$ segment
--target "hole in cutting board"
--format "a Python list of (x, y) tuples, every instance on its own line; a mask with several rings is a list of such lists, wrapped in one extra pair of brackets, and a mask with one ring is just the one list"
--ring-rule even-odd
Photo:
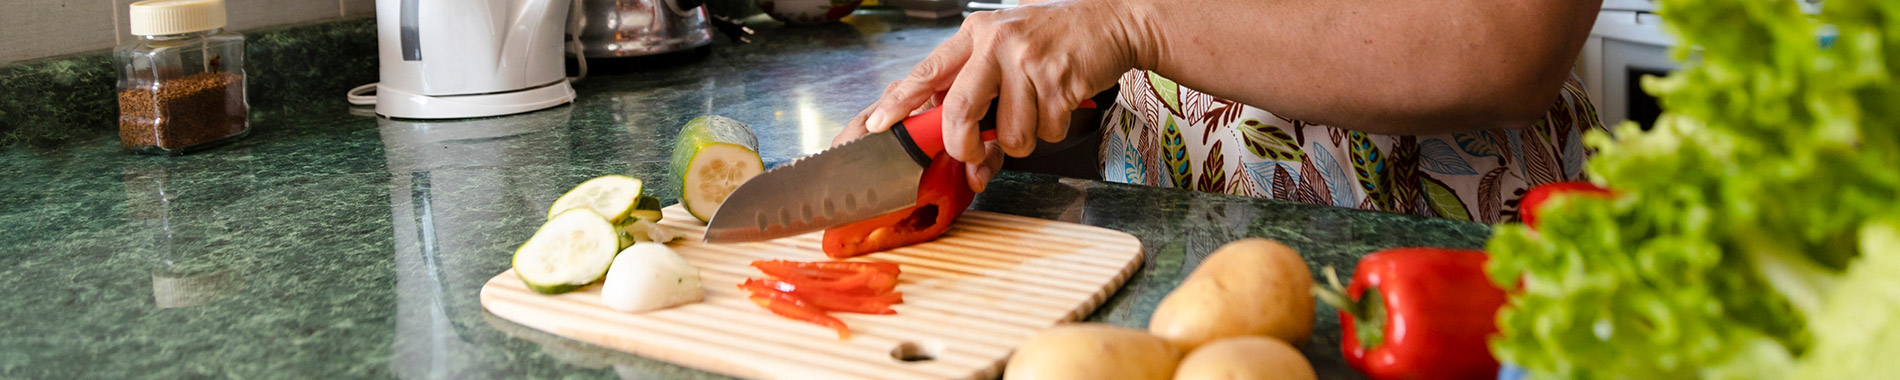
[(942, 354), (943, 348), (943, 343), (932, 341), (922, 342), (905, 342), (901, 343), (891, 351), (892, 358), (901, 361), (914, 363), (932, 361)]

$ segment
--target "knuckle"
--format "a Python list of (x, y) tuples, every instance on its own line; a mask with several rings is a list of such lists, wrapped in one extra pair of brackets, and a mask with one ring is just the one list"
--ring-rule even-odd
[(989, 22), (989, 21), (994, 15), (994, 11), (980, 11), (978, 12), (974, 12), (965, 18), (962, 24), (964, 26), (975, 26), (984, 24)]
[(961, 109), (966, 110), (972, 107), (974, 103), (967, 95), (959, 93), (953, 93), (944, 97), (941, 106), (947, 110), (950, 109)]
[[(915, 80), (925, 80), (935, 77), (943, 65), (939, 58), (932, 56), (918, 63), (910, 73), (909, 78)], [(904, 83), (904, 81), (893, 82), (893, 86)]]

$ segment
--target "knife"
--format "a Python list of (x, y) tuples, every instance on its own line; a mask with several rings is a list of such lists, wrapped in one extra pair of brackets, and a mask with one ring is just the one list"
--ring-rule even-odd
[[(750, 242), (792, 236), (868, 219), (915, 206), (920, 177), (936, 155), (943, 152), (942, 111), (940, 106), (905, 119), (884, 132), (873, 133), (772, 169), (743, 183), (731, 193), (709, 221), (703, 240), (708, 243)], [(997, 103), (992, 101), (989, 112), (977, 123), (983, 141), (996, 140), (995, 119)], [(1096, 108), (1094, 99), (1086, 99), (1081, 106), (1084, 111)]]

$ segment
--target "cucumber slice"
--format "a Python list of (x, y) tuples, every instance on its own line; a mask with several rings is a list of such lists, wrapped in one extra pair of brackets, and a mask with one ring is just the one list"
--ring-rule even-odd
[(551, 220), (556, 215), (573, 208), (588, 208), (607, 218), (608, 222), (615, 223), (625, 220), (634, 209), (641, 194), (643, 182), (638, 179), (622, 175), (606, 175), (585, 181), (571, 189), (557, 199), (548, 211), (548, 216)]
[(635, 209), (629, 213), (629, 220), (636, 219), (658, 222), (663, 219), (662, 207), (658, 198), (651, 196), (641, 195), (636, 203)]
[(670, 172), (681, 185), (681, 203), (694, 217), (702, 222), (709, 220), (725, 199), (739, 185), (764, 171), (764, 166), (757, 152), (758, 144), (755, 136), (748, 126), (736, 120), (718, 116), (702, 116), (687, 123), (679, 133), (670, 164)]
[(516, 273), (530, 289), (546, 294), (557, 294), (576, 290), (603, 278), (619, 248), (617, 233), (613, 225), (598, 213), (586, 208), (577, 208), (559, 213), (539, 228), (516, 252), (513, 259), (513, 267)]

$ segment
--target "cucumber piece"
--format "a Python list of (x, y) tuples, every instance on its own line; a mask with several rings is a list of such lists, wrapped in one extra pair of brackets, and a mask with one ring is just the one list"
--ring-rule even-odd
[(619, 238), (620, 248), (624, 249), (638, 242), (645, 242), (668, 243), (680, 237), (670, 229), (666, 227), (645, 219), (631, 219), (626, 223), (615, 227)]
[(757, 152), (758, 146), (755, 136), (747, 125), (729, 118), (708, 115), (693, 119), (682, 128), (676, 141), (670, 164), (671, 175), (681, 184), (681, 203), (694, 217), (702, 222), (708, 221), (725, 199), (741, 184), (764, 171), (764, 166)]
[(641, 195), (636, 203), (635, 209), (629, 213), (629, 220), (635, 219), (646, 220), (653, 222), (660, 222), (663, 218), (662, 207), (658, 198), (650, 196)]
[(643, 187), (643, 182), (638, 179), (622, 175), (606, 175), (585, 181), (566, 192), (555, 201), (548, 211), (548, 217), (551, 219), (558, 214), (573, 208), (588, 208), (605, 217), (609, 223), (618, 223), (626, 219), (635, 209)]
[(613, 225), (598, 213), (588, 208), (574, 208), (560, 213), (541, 226), (536, 233), (518, 248), (513, 259), (513, 267), (516, 273), (531, 290), (546, 294), (557, 294), (575, 290), (604, 278), (615, 254), (619, 250), (617, 233)]

